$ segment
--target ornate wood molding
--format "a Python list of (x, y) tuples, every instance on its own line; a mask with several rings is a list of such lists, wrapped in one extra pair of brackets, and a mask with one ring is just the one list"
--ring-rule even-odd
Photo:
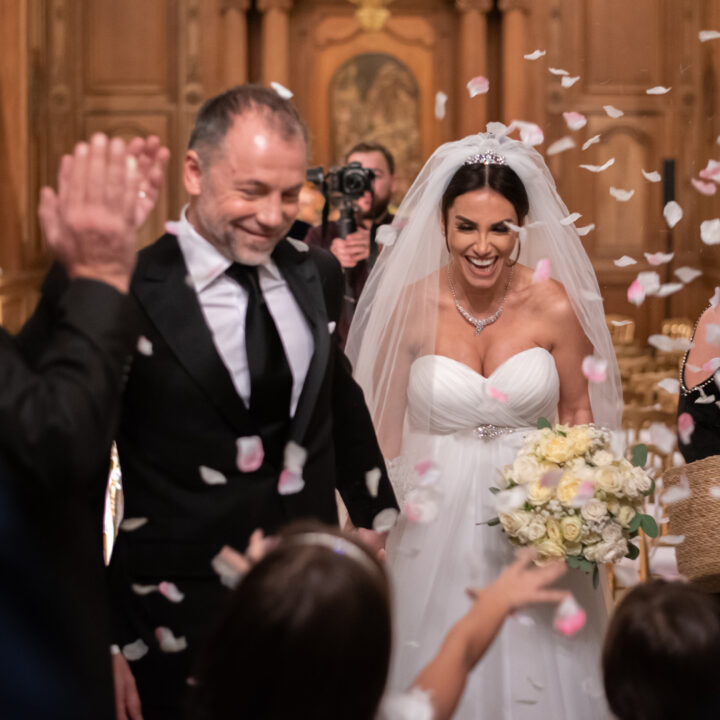
[(463, 13), (473, 12), (488, 13), (493, 9), (493, 0), (455, 0), (455, 7), (458, 12)]

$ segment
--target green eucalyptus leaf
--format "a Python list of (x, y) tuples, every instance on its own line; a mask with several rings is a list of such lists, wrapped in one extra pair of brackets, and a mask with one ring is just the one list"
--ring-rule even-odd
[(658, 528), (657, 524), (655, 520), (652, 516), (648, 515), (642, 515), (641, 526), (643, 530), (648, 537), (655, 538), (658, 536)]
[(629, 532), (632, 533), (636, 532), (640, 528), (643, 515), (637, 512), (630, 522), (628, 528)]
[(552, 426), (551, 424), (546, 417), (540, 417), (537, 422), (537, 429), (550, 428), (551, 430)]
[(624, 556), (632, 560), (636, 559), (639, 556), (640, 552), (639, 548), (633, 543), (628, 543), (628, 553)]
[(490, 487), (489, 489), (492, 494), (497, 494), (502, 491), (499, 488), (495, 487)]
[(597, 564), (594, 564), (592, 579), (593, 589), (597, 589), (599, 585), (599, 570)]
[(647, 462), (648, 452), (647, 444), (639, 443), (633, 447), (632, 452), (632, 465), (640, 467), (644, 467)]

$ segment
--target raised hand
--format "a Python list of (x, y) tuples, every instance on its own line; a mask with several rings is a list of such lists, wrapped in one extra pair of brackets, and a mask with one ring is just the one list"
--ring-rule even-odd
[(161, 145), (158, 136), (151, 136), (145, 139), (137, 137), (129, 142), (127, 152), (138, 160), (138, 173), (140, 180), (138, 186), (138, 200), (136, 204), (135, 225), (137, 229), (141, 228), (156, 205), (162, 185), (165, 171), (170, 157), (170, 152), (167, 147)]

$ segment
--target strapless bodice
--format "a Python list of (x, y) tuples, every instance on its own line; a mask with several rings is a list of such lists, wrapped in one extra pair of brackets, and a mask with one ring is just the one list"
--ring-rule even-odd
[[(446, 434), (487, 425), (514, 428), (534, 426), (540, 417), (554, 418), (559, 398), (559, 379), (553, 356), (542, 347), (533, 347), (511, 356), (486, 377), (461, 362), (442, 355), (427, 355), (416, 358), (411, 367), (408, 388), (408, 408), (410, 424), (414, 430), (428, 431), (434, 434)], [(506, 401), (493, 396), (493, 390), (506, 396)]]

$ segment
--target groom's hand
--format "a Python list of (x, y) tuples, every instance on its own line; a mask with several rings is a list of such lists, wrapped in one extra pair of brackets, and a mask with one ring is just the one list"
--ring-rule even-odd
[(116, 720), (143, 720), (141, 704), (134, 677), (124, 656), (117, 652), (112, 655), (112, 667), (115, 693), (116, 713)]

